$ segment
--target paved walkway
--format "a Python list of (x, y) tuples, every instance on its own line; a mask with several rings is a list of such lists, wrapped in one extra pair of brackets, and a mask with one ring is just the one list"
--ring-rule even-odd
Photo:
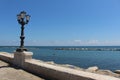
[(9, 64), (4, 62), (0, 60), (0, 80), (46, 80), (39, 77), (25, 71), (21, 69), (17, 69), (10, 66), (9, 65)]

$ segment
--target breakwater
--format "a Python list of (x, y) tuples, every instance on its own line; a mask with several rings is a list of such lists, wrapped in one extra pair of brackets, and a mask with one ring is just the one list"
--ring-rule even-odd
[(87, 51), (120, 51), (120, 48), (55, 48), (55, 50), (74, 50)]

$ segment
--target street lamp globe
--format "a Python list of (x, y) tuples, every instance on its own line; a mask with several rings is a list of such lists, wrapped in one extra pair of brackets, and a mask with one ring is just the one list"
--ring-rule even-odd
[(30, 15), (26, 15), (26, 22), (28, 23), (30, 19)]
[(27, 12), (23, 11), (19, 14), (22, 16), (20, 17), (24, 19), (26, 15), (26, 13)]

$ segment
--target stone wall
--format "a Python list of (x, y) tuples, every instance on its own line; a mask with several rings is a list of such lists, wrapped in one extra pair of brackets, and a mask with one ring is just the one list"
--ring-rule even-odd
[(1, 52), (0, 55), (0, 59), (4, 61), (9, 63), (13, 63), (14, 55), (6, 52)]
[[(32, 59), (30, 56), (31, 56), (30, 54), (28, 58), (27, 56), (27, 58), (28, 59), (22, 58), (26, 60), (21, 60), (25, 62), (21, 62), (22, 64), (23, 65), (19, 65), (21, 67), (28, 71), (38, 75), (42, 76), (51, 80), (120, 80), (119, 78), (117, 78), (109, 76), (98, 74), (87, 72), (79, 70), (69, 68), (56, 65), (52, 64), (49, 64), (45, 62), (38, 60)], [(13, 55), (8, 53), (0, 53), (0, 59), (13, 64), (16, 65), (18, 65), (17, 62), (17, 61), (15, 62), (16, 59), (14, 59)], [(26, 52), (22, 54), (21, 52), (21, 55), (26, 56)]]
[(24, 68), (27, 69), (27, 70), (33, 72), (31, 73), (39, 74), (40, 72), (40, 75), (49, 79), (54, 80), (94, 80), (92, 78), (82, 75), (77, 74), (73, 74), (76, 73), (72, 71), (74, 70), (63, 67), (57, 66), (51, 64), (47, 64), (47, 63), (32, 59), (33, 60), (27, 60), (25, 63)]

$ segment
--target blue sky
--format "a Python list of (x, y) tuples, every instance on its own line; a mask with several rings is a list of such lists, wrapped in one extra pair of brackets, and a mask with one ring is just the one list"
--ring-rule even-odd
[(99, 46), (108, 45), (106, 46), (120, 45), (120, 0), (0, 0), (0, 11), (1, 9), (0, 18), (0, 38), (0, 45), (18, 45), (19, 47), (19, 43), (20, 39), (19, 40), (20, 32), (20, 26), (17, 21), (16, 19), (16, 15), (22, 11), (26, 11), (30, 16), (31, 14), (31, 19), (29, 23), (25, 27), (25, 37), (26, 35), (25, 41), (25, 45), (30, 46), (36, 45), (37, 46)]

